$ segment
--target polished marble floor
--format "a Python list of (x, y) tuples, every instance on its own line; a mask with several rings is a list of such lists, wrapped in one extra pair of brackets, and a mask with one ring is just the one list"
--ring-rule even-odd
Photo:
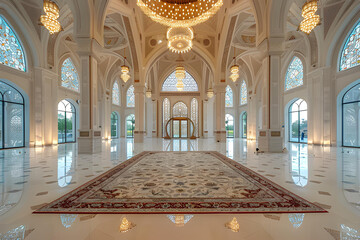
[[(239, 239), (245, 240), (294, 239), (336, 239), (347, 240), (360, 239), (360, 149), (322, 147), (299, 144), (288, 144), (288, 153), (276, 154), (253, 154), (257, 143), (238, 139), (228, 139), (226, 143), (216, 143), (213, 139), (181, 140), (146, 139), (145, 144), (135, 144), (129, 138), (110, 141), (103, 141), (103, 153), (90, 155), (77, 155), (77, 144), (67, 144), (49, 147), (0, 151), (0, 239), (17, 239), (46, 240), (64, 239), (91, 240), (99, 239), (103, 240), (122, 239), (156, 240), (167, 239), (179, 240), (188, 239), (226, 240)], [(63, 214), (35, 215), (31, 212), (44, 204), (52, 201), (120, 163), (145, 150), (152, 151), (198, 151), (215, 150), (254, 170), (287, 189), (325, 208), (330, 213), (312, 214), (264, 214), (220, 215), (199, 215), (187, 216), (188, 222), (181, 228), (173, 223), (174, 217), (166, 215), (76, 215)], [(137, 225), (125, 234), (118, 231), (123, 216)], [(235, 233), (224, 227), (235, 216), (240, 225), (240, 231)]]

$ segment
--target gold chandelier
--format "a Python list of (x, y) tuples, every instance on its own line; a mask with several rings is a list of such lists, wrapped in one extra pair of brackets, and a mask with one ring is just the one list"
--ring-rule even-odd
[(181, 66), (177, 66), (175, 72), (175, 76), (178, 81), (177, 82), (176, 87), (178, 91), (183, 91), (184, 89), (184, 85), (182, 80), (184, 79), (186, 75), (185, 70), (185, 68)]
[(209, 88), (207, 92), (207, 97), (210, 99), (214, 96), (214, 92), (212, 88)]
[(48, 0), (44, 0), (44, 4), (43, 7), (45, 14), (40, 16), (40, 21), (45, 28), (49, 30), (50, 34), (53, 34), (61, 31), (61, 27), (60, 23), (57, 19), (59, 18), (59, 7), (53, 2)]
[(154, 21), (167, 26), (172, 27), (190, 27), (206, 21), (212, 16), (220, 9), (223, 4), (223, 0), (137, 0), (137, 4), (145, 14), (151, 18)]
[(125, 47), (124, 49), (124, 64), (125, 65), (121, 66), (121, 71), (122, 73), (120, 77), (121, 77), (121, 78), (124, 82), (125, 83), (132, 77), (129, 75), (130, 69), (127, 65), (126, 67), (126, 60), (125, 51)]
[(231, 66), (230, 71), (231, 72), (230, 79), (234, 82), (236, 82), (239, 77), (239, 65), (236, 65), (235, 50), (235, 46), (234, 48), (234, 56), (233, 58), (234, 64), (235, 65)]
[(192, 41), (194, 37), (194, 35), (193, 30), (189, 27), (170, 27), (167, 32), (168, 46), (169, 50), (176, 53), (185, 53), (191, 50), (193, 45)]
[(318, 25), (320, 24), (320, 16), (315, 14), (318, 9), (318, 4), (317, 0), (312, 0), (312, 1), (305, 3), (302, 9), (302, 17), (304, 18), (300, 24), (299, 29), (307, 34), (310, 34), (313, 29)]
[(147, 89), (145, 94), (147, 98), (151, 98), (152, 94), (152, 92), (150, 88)]

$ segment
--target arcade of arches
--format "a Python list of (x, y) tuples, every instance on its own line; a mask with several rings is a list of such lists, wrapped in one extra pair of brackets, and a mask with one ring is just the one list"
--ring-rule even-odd
[[(192, 49), (188, 53), (180, 54), (169, 51), (165, 27), (147, 17), (136, 4), (136, 0), (75, 0), (54, 0), (60, 8), (61, 32), (52, 35), (38, 23), (43, 10), (43, 0), (0, 0), (0, 239), (55, 239), (312, 239), (360, 239), (360, 2), (356, 0), (319, 0), (321, 23), (308, 35), (297, 29), (302, 20), (301, 9), (306, 0), (225, 0), (219, 11), (206, 22), (193, 26), (194, 36)], [(125, 236), (117, 232), (120, 216), (62, 214), (34, 216), (30, 213), (39, 205), (50, 202), (143, 151), (217, 151), (255, 171), (281, 186), (327, 210), (327, 214), (294, 213), (290, 214), (224, 215), (197, 215), (190, 217), (185, 227), (172, 229), (172, 217), (132, 215), (126, 216), (138, 225)], [(179, 92), (175, 70), (180, 65), (185, 67), (184, 88)], [(223, 226), (235, 216), (241, 227), (239, 233), (233, 233)], [(129, 66), (131, 78), (124, 83), (121, 76), (121, 65)], [(239, 65), (239, 77), (235, 83), (229, 78), (232, 65)], [(171, 139), (165, 139), (167, 131)], [(193, 132), (196, 139), (190, 139)]]

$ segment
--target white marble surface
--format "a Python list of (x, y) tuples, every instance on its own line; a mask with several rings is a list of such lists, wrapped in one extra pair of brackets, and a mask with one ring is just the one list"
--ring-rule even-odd
[[(287, 153), (270, 153), (254, 155), (255, 143), (237, 139), (228, 139), (226, 143), (216, 143), (214, 139), (186, 140), (167, 140), (146, 138), (144, 143), (134, 144), (132, 140), (123, 139), (103, 142), (102, 153), (89, 155), (77, 155), (77, 144), (60, 145), (51, 147), (0, 151), (0, 239), (31, 239), (35, 240), (60, 239), (94, 240), (127, 239), (155, 240), (164, 239), (205, 239), (209, 240), (226, 239), (262, 240), (273, 239), (343, 239), (360, 239), (360, 149), (348, 149), (289, 144)], [(277, 214), (265, 215), (261, 214), (225, 215), (194, 215), (184, 227), (178, 227), (165, 215), (62, 215), (58, 214), (40, 215), (31, 214), (34, 208), (38, 205), (52, 201), (116, 165), (145, 150), (154, 151), (158, 150), (171, 151), (214, 150), (226, 155), (269, 178), (280, 185), (310, 201), (319, 203), (328, 208), (329, 214)], [(136, 224), (135, 228), (126, 233), (117, 232), (123, 216)], [(235, 216), (240, 224), (240, 231), (236, 234), (223, 226)]]

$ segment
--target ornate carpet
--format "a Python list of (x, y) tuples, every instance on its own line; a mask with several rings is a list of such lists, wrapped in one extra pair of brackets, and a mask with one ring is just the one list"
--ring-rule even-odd
[(284, 213), (296, 213), (325, 212), (325, 210), (313, 204), (290, 192), (251, 170), (217, 152), (144, 152), (128, 160), (42, 208), (33, 213), (143, 213)]

